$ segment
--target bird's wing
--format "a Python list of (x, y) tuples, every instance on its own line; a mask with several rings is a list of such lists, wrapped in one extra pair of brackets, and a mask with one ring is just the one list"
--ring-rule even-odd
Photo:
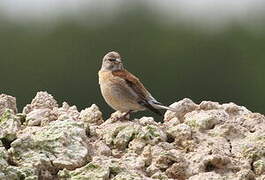
[(132, 74), (126, 70), (121, 70), (117, 71), (113, 71), (112, 74), (121, 78), (124, 80), (125, 80), (126, 84), (133, 89), (136, 94), (142, 99), (145, 99), (149, 97), (150, 95), (150, 94), (145, 88), (141, 82), (140, 83), (139, 79)]
[(161, 112), (154, 108), (150, 102), (150, 100), (152, 100), (156, 101), (151, 95), (148, 91), (140, 81), (139, 79), (132, 74), (126, 70), (117, 70), (119, 71), (114, 71), (112, 72), (113, 76), (119, 77), (123, 79), (126, 83), (137, 95), (139, 99), (138, 103), (152, 111), (160, 115), (162, 115)]

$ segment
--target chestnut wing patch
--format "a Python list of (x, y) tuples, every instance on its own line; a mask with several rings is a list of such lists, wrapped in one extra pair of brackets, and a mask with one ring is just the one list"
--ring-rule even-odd
[(128, 86), (130, 87), (136, 92), (140, 99), (147, 99), (145, 98), (149, 95), (148, 91), (144, 88), (143, 84), (139, 81), (140, 80), (129, 72), (125, 70), (118, 70), (120, 71), (115, 71), (111, 73), (115, 76), (117, 76), (125, 80)]
[(138, 78), (133, 75), (129, 72), (125, 70), (118, 70), (120, 71), (115, 71), (111, 73), (115, 76), (121, 77), (120, 78), (124, 79), (128, 86), (132, 88), (136, 93), (139, 97), (138, 103), (143, 106), (156, 113), (159, 115), (162, 115), (160, 111), (154, 108), (147, 100), (147, 96), (151, 95), (149, 93), (145, 88), (141, 82), (140, 82)]

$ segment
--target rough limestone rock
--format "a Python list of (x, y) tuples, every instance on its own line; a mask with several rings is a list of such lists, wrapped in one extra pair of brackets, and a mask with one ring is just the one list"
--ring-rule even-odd
[(31, 104), (29, 104), (24, 107), (23, 112), (26, 116), (25, 120), (27, 125), (30, 126), (44, 126), (48, 124), (52, 121), (59, 120), (71, 119), (76, 120), (80, 119), (79, 117), (80, 113), (78, 111), (76, 106), (71, 106), (69, 105), (65, 102), (63, 102), (62, 107), (58, 107), (57, 101), (53, 98), (54, 97), (46, 92), (38, 92), (36, 96), (32, 101)]
[(13, 179), (24, 179), (28, 180), (39, 179), (51, 180), (63, 179), (114, 180), (150, 180), (154, 179), (169, 180), (265, 180), (265, 118), (263, 114), (253, 113), (246, 108), (233, 103), (219, 104), (218, 102), (204, 101), (198, 104), (187, 98), (176, 102), (171, 105), (177, 112), (166, 111), (164, 117), (164, 122), (157, 122), (151, 117), (130, 120), (119, 118), (123, 115), (119, 112), (114, 112), (108, 120), (103, 120), (101, 110), (94, 104), (79, 112), (76, 106), (71, 106), (64, 102), (60, 107), (52, 95), (45, 92), (39, 92), (30, 104), (26, 105), (21, 114), (17, 114), (15, 98), (7, 95), (0, 95), (0, 179), (6, 180)]
[(94, 104), (90, 107), (85, 109), (80, 112), (80, 116), (79, 116), (82, 122), (83, 121), (87, 127), (88, 125), (89, 127), (89, 134), (94, 135), (96, 135), (96, 130), (98, 126), (99, 125), (103, 123), (104, 121), (102, 116), (102, 112), (100, 111), (98, 106)]
[(103, 123), (104, 122), (102, 118), (102, 114), (97, 105), (94, 104), (90, 107), (85, 109), (80, 112), (80, 116), (81, 120), (87, 123), (94, 124), (98, 124), (98, 125)]
[(53, 109), (54, 107), (58, 107), (57, 101), (53, 98), (54, 97), (46, 92), (42, 92), (42, 90), (40, 93), (39, 91), (31, 102), (31, 104), (26, 105), (23, 109), (23, 113), (27, 114), (33, 110), (36, 109), (46, 109), (44, 108)]
[(5, 143), (12, 142), (15, 138), (16, 140), (17, 133), (21, 128), (21, 119), (20, 117), (15, 115), (13, 111), (9, 109), (5, 109), (7, 110), (0, 116), (0, 139)]
[(7, 151), (3, 146), (3, 145), (0, 140), (0, 179), (3, 180), (14, 180), (18, 179), (33, 180), (37, 180), (38, 178), (38, 174), (37, 169), (33, 168), (21, 167), (10, 165), (8, 152)]
[(5, 173), (7, 166), (8, 168), (8, 163), (7, 161), (8, 157), (6, 149), (4, 148), (2, 143), (1, 142), (0, 140), (0, 178), (2, 179), (6, 176)]
[(11, 110), (15, 113), (17, 113), (16, 100), (16, 98), (5, 94), (0, 94), (0, 116), (7, 110), (5, 109), (9, 109)]
[[(155, 122), (153, 118), (144, 117), (140, 119), (136, 119), (134, 122), (128, 121), (123, 121), (125, 122), (119, 121), (113, 122), (112, 118), (106, 121), (98, 127), (97, 131), (97, 135), (103, 139), (107, 145), (108, 145), (114, 149), (112, 150), (123, 150), (127, 148), (128, 146), (131, 147), (140, 147), (140, 148), (146, 145), (146, 144), (150, 144), (154, 145), (159, 142), (162, 141), (166, 141), (167, 139), (166, 133), (162, 130), (162, 126), (158, 123)], [(141, 144), (143, 145), (139, 145), (139, 143)], [(138, 145), (135, 144), (138, 143)]]
[(38, 92), (37, 94), (32, 101), (31, 104), (26, 105), (23, 109), (23, 114), (26, 114), (26, 124), (30, 126), (38, 126), (42, 124), (42, 123), (49, 122), (58, 118), (56, 116), (55, 118), (52, 112), (53, 109), (58, 107), (57, 101), (53, 98), (54, 97), (46, 92)]
[(84, 126), (81, 122), (70, 120), (64, 120), (60, 121), (54, 121), (46, 126), (42, 127), (36, 127), (32, 129), (32, 127), (26, 127), (23, 131), (27, 132), (27, 134), (21, 133), (16, 140), (11, 143), (11, 147), (8, 151), (11, 156), (14, 163), (20, 166), (29, 166), (33, 165), (45, 170), (54, 171), (61, 169), (66, 168), (71, 170), (84, 165), (88, 162), (90, 157), (89, 154), (86, 132)]

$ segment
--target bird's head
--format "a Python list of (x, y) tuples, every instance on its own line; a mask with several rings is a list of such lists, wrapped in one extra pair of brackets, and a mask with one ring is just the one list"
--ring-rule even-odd
[(121, 57), (118, 52), (112, 51), (110, 52), (108, 52), (103, 58), (102, 66), (101, 69), (103, 70), (107, 70), (112, 71), (121, 70), (123, 69), (123, 65), (121, 59)]

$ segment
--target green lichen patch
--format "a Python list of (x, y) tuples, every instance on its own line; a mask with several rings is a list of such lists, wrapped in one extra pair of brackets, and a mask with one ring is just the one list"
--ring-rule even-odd
[(14, 114), (12, 110), (8, 109), (7, 108), (0, 118), (0, 125), (1, 125), (7, 121), (9, 119), (10, 119), (13, 114)]
[(0, 179), (3, 180), (19, 180), (23, 179), (28, 180), (36, 180), (38, 179), (37, 172), (36, 168), (30, 167), (19, 167), (11, 166), (8, 162), (8, 154), (6, 150), (2, 147), (0, 147)]
[(4, 147), (0, 147), (0, 172), (4, 170), (8, 165), (7, 158), (8, 160), (8, 156), (6, 151)]
[(228, 114), (225, 111), (221, 110), (209, 110), (205, 111), (194, 111), (185, 115), (185, 123), (191, 127), (195, 129), (204, 130), (215, 128), (213, 127), (221, 122), (225, 121), (226, 118), (228, 118)]
[(166, 141), (167, 137), (165, 132), (159, 127), (155, 125), (149, 124), (142, 126), (138, 124), (134, 123), (113, 123), (115, 124), (110, 124), (109, 123), (107, 127), (104, 127), (105, 129), (101, 131), (98, 131), (99, 136), (102, 136), (106, 144), (118, 149), (123, 150), (128, 147), (129, 143), (137, 139), (145, 144), (154, 144), (161, 141)]
[(244, 158), (250, 159), (254, 161), (265, 158), (265, 148), (264, 133), (263, 131), (261, 132), (256, 132), (246, 137), (244, 142), (242, 146), (242, 154)]
[(36, 168), (32, 167), (20, 167), (11, 166), (7, 167), (5, 171), (7, 179), (22, 180), (20, 179), (29, 180), (38, 180), (38, 170)]
[(76, 169), (72, 171), (70, 171), (66, 169), (63, 170), (58, 173), (59, 178), (65, 179), (78, 180), (104, 180), (108, 179), (109, 175), (110, 175), (110, 171), (109, 167), (103, 165), (99, 165), (91, 162), (84, 166), (84, 167)]
[(243, 157), (244, 157), (248, 159), (257, 160), (263, 157), (265, 157), (265, 151), (264, 147), (262, 150), (260, 147), (258, 147), (251, 145), (245, 145), (244, 147), (243, 145), (242, 152)]
[(187, 125), (195, 129), (199, 129), (199, 125), (196, 120), (197, 119), (190, 119), (190, 120), (185, 122)]
[(259, 175), (264, 174), (265, 174), (265, 158), (258, 160), (253, 163), (253, 167), (255, 174)]
[(121, 150), (126, 148), (131, 140), (133, 139), (138, 132), (139, 127), (137, 126), (132, 125), (132, 124), (117, 123), (115, 124), (111, 124), (102, 131), (101, 131), (98, 133), (104, 140), (106, 144), (110, 146)]
[[(72, 120), (66, 120), (62, 121), (54, 121), (43, 127), (38, 127), (27, 136), (18, 137), (18, 139), (13, 142), (9, 151), (15, 163), (19, 165), (25, 165), (42, 164), (47, 167), (51, 169), (61, 169), (65, 168), (72, 169), (79, 167), (86, 163), (89, 159), (87, 146), (86, 143), (86, 138), (87, 138), (85, 130), (83, 123)], [(23, 131), (32, 130), (29, 126)]]
[(166, 141), (167, 137), (164, 131), (158, 127), (153, 125), (149, 125), (142, 127), (139, 131), (139, 132), (136, 137), (137, 138), (142, 139), (147, 142), (146, 143), (150, 144), (154, 144), (160, 141)]
[(129, 143), (133, 138), (136, 133), (137, 133), (136, 129), (132, 126), (127, 126), (129, 127), (126, 127), (119, 131), (115, 138), (113, 140), (113, 144), (114, 144), (116, 148), (121, 149), (123, 149), (127, 147)]
[(154, 176), (153, 174), (151, 178), (153, 179), (164, 180), (168, 180), (168, 178), (164, 172), (158, 172), (154, 174)]
[(128, 172), (123, 172), (119, 174), (112, 179), (115, 180), (140, 180), (144, 179), (143, 177), (136, 173)]
[(15, 138), (16, 140), (16, 134), (21, 128), (21, 124), (20, 117), (16, 116), (13, 112), (12, 110), (8, 109), (7, 108), (0, 118), (0, 138), (4, 144), (5, 142), (9, 143), (12, 142)]

